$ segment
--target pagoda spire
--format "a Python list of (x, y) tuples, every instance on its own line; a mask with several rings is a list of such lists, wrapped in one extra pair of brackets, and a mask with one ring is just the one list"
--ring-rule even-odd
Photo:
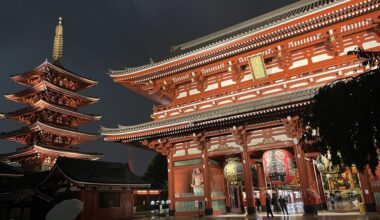
[(57, 26), (56, 24), (55, 33), (54, 42), (53, 47), (52, 56), (55, 65), (61, 66), (61, 62), (60, 64), (61, 59), (63, 56), (63, 32), (62, 17), (59, 17), (59, 20)]

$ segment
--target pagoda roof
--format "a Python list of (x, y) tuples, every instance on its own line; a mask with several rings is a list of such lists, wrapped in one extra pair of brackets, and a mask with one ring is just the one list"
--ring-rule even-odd
[(66, 115), (67, 115), (84, 119), (91, 120), (100, 120), (101, 116), (93, 115), (89, 115), (70, 110), (70, 109), (55, 105), (50, 103), (43, 100), (40, 100), (34, 104), (25, 108), (8, 113), (3, 114), (4, 116), (2, 117), (7, 118), (13, 118), (24, 114), (28, 114), (33, 112), (40, 111), (46, 109)]
[(91, 103), (95, 103), (95, 102), (99, 101), (99, 98), (83, 96), (83, 95), (76, 93), (66, 89), (64, 89), (44, 80), (32, 87), (29, 87), (19, 92), (12, 94), (8, 94), (4, 96), (9, 100), (16, 100), (19, 98), (27, 96), (35, 92), (40, 92), (45, 91), (48, 89), (52, 89), (50, 90), (54, 91), (79, 99), (86, 100)]
[(80, 132), (78, 131), (65, 128), (58, 126), (53, 125), (55, 126), (49, 125), (38, 121), (32, 124), (10, 132), (0, 134), (0, 138), (7, 139), (9, 138), (26, 134), (33, 132), (40, 131), (49, 131), (56, 134), (62, 134), (62, 132), (65, 136), (78, 137), (78, 136), (87, 138), (89, 140), (94, 140), (98, 138), (98, 135)]
[(0, 160), (10, 160), (27, 156), (33, 155), (38, 153), (45, 154), (57, 155), (72, 158), (79, 158), (92, 160), (96, 160), (100, 158), (104, 154), (98, 153), (83, 152), (75, 149), (62, 148), (58, 147), (46, 146), (38, 145), (34, 145), (29, 147), (19, 148), (16, 152), (12, 152), (4, 154), (0, 154)]
[(133, 173), (130, 169), (127, 163), (104, 162), (102, 161), (91, 161), (87, 160), (75, 159), (63, 157), (59, 157), (57, 160), (55, 169), (57, 169), (68, 179), (72, 182), (82, 185), (110, 185), (114, 186), (135, 187), (141, 187), (146, 188), (151, 186), (148, 184)]
[(140, 72), (149, 69), (157, 67), (195, 54), (199, 52), (212, 49), (240, 39), (253, 34), (288, 22), (312, 13), (349, 1), (347, 0), (301, 0), (278, 9), (232, 26), (208, 35), (172, 47), (172, 52), (168, 57), (156, 62), (152, 62), (148, 64), (137, 67), (127, 68), (123, 70), (109, 70), (108, 74), (112, 76), (122, 76)]
[(23, 176), (23, 173), (20, 167), (16, 167), (0, 161), (0, 177), (5, 177), (3, 176), (10, 177), (19, 177)]
[(11, 79), (19, 83), (25, 85), (29, 86), (23, 82), (23, 78), (24, 79), (38, 72), (45, 70), (45, 68), (52, 69), (60, 73), (68, 76), (82, 82), (83, 83), (87, 85), (83, 88), (86, 88), (91, 87), (96, 85), (99, 82), (84, 77), (63, 68), (64, 67), (59, 67), (51, 63), (46, 59), (44, 62), (34, 69), (18, 75), (11, 76)]
[(185, 115), (157, 121), (153, 121), (137, 125), (129, 126), (120, 126), (117, 128), (101, 128), (101, 133), (107, 141), (115, 141), (126, 140), (130, 141), (141, 140), (147, 137), (185, 132), (190, 132), (205, 126), (209, 126), (223, 122), (262, 114), (300, 106), (308, 104), (317, 93), (320, 86), (288, 92), (241, 103), (232, 104), (198, 112), (192, 113)]

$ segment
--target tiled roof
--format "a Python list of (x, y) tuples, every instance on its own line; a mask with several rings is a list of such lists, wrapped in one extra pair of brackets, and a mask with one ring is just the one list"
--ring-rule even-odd
[[(67, 75), (71, 77), (75, 78), (89, 85), (86, 87), (89, 87), (97, 84), (98, 82), (88, 78), (86, 78), (80, 75), (66, 69), (62, 67), (59, 67), (51, 63), (46, 59), (43, 63), (31, 71), (28, 71), (24, 73), (12, 76), (10, 77), (13, 79), (17, 81), (19, 80), (17, 79), (21, 79), (28, 75), (33, 74), (33, 72), (43, 66), (46, 68), (44, 69), (49, 68), (54, 69), (54, 70)], [(51, 70), (46, 70), (49, 71)]]
[(71, 110), (71, 109), (59, 106), (56, 105), (43, 100), (40, 100), (34, 104), (18, 110), (4, 114), (3, 113), (4, 117), (12, 118), (13, 117), (19, 116), (25, 114), (29, 114), (36, 111), (40, 111), (45, 109), (67, 115), (84, 119), (93, 120), (100, 120), (101, 116), (94, 115), (81, 113), (76, 111)]
[(26, 172), (23, 177), (12, 180), (8, 186), (1, 189), (0, 188), (0, 193), (16, 191), (17, 190), (23, 190), (23, 191), (37, 187), (41, 182), (47, 178), (50, 172), (51, 171), (45, 171), (43, 172)]
[(36, 153), (36, 151), (42, 150), (59, 153), (64, 154), (64, 153), (73, 154), (77, 156), (83, 156), (90, 157), (95, 159), (99, 158), (104, 155), (102, 153), (90, 152), (86, 152), (80, 151), (76, 148), (72, 148), (58, 147), (46, 146), (38, 145), (34, 145), (32, 146), (19, 148), (16, 152), (12, 152), (3, 154), (0, 154), (0, 159), (6, 159), (12, 157), (16, 157), (19, 155), (23, 155), (27, 154)]
[(261, 30), (299, 17), (313, 12), (348, 0), (302, 0), (286, 6), (246, 21), (230, 27), (185, 43), (177, 45), (172, 47), (172, 53), (168, 56), (156, 62), (154, 62), (138, 67), (126, 68), (122, 71), (116, 71), (110, 70), (109, 75), (118, 75), (138, 71), (164, 63), (174, 59), (180, 58), (215, 46), (256, 32)]
[(56, 163), (58, 169), (68, 178), (72, 181), (83, 184), (91, 185), (92, 184), (101, 184), (108, 185), (106, 184), (125, 185), (137, 185), (142, 184), (149, 185), (133, 173), (131, 171), (128, 164), (108, 162), (83, 160), (67, 158), (63, 157), (59, 157)]
[(56, 125), (49, 125), (49, 124), (38, 121), (32, 124), (13, 131), (0, 133), (0, 139), (11, 138), (9, 137), (17, 136), (28, 133), (35, 132), (35, 131), (48, 130), (48, 129), (56, 133), (60, 133), (63, 132), (67, 134), (71, 134), (71, 136), (81, 136), (86, 137), (92, 140), (94, 140), (98, 138), (97, 134), (86, 133), (65, 127), (61, 127)]
[(174, 117), (166, 120), (154, 121), (132, 126), (119, 126), (119, 128), (106, 128), (102, 127), (101, 135), (113, 135), (131, 133), (157, 128), (165, 127), (174, 125), (183, 124), (193, 125), (197, 123), (230, 116), (256, 111), (263, 110), (267, 108), (276, 107), (288, 104), (300, 102), (310, 100), (314, 97), (318, 90), (320, 86), (299, 90), (298, 90), (263, 98), (250, 101), (216, 108), (199, 112), (191, 113), (186, 115)]
[(226, 39), (229, 39), (238, 36), (249, 34), (252, 32), (257, 31), (263, 28), (269, 27), (285, 21), (299, 17), (303, 15), (337, 3), (341, 2), (346, 0), (302, 0), (296, 2), (256, 17), (227, 28), (191, 41), (180, 44), (173, 47), (174, 52), (184, 52), (194, 50), (198, 48), (206, 46), (211, 44), (218, 43)]
[(23, 174), (22, 170), (21, 168), (9, 165), (3, 162), (0, 162), (0, 177), (3, 176), (22, 176)]

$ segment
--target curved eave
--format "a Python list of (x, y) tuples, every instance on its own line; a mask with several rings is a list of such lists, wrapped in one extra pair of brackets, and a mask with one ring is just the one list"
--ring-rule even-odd
[(120, 133), (116, 133), (112, 134), (102, 133), (105, 141), (112, 141), (117, 142), (122, 141), (129, 142), (136, 141), (140, 141), (149, 138), (160, 136), (160, 137), (165, 136), (179, 135), (185, 133), (189, 133), (193, 132), (198, 129), (204, 129), (236, 120), (240, 121), (246, 118), (250, 117), (254, 117), (258, 115), (269, 113), (273, 114), (273, 112), (285, 110), (292, 108), (298, 108), (303, 107), (309, 105), (311, 101), (302, 102), (284, 106), (271, 108), (269, 109), (257, 111), (236, 115), (224, 117), (219, 118), (206, 121), (203, 121), (184, 126), (173, 127), (165, 127), (161, 129), (155, 131), (147, 132), (131, 132), (127, 133), (120, 131)]
[(240, 121), (246, 117), (256, 117), (258, 116), (276, 112), (287, 111), (290, 109), (303, 107), (309, 104), (322, 85), (318, 85), (309, 88), (291, 91), (281, 94), (279, 94), (234, 104), (223, 106), (217, 108), (196, 112), (159, 121), (153, 121), (137, 125), (129, 126), (120, 126), (117, 128), (101, 128), (101, 133), (106, 141), (131, 141), (154, 136), (163, 136), (168, 134), (173, 135), (185, 132), (190, 132), (200, 128), (206, 129), (213, 126), (213, 124), (227, 123), (227, 122), (236, 120)]
[(56, 167), (59, 171), (66, 179), (75, 184), (82, 186), (93, 186), (97, 187), (102, 186), (119, 187), (136, 188), (150, 188), (150, 184), (137, 184), (119, 183), (110, 183), (102, 182), (104, 183), (98, 182), (87, 182), (79, 180), (76, 180), (75, 177), (72, 177), (68, 175), (57, 165)]
[(69, 71), (59, 67), (52, 64), (46, 59), (43, 63), (34, 69), (21, 74), (16, 75), (9, 77), (13, 80), (21, 84), (29, 86), (23, 82), (22, 81), (27, 75), (32, 74), (34, 73), (32, 72), (40, 71), (40, 68), (44, 67), (42, 66), (47, 66), (56, 70), (56, 71), (69, 76), (72, 78), (74, 78), (88, 85), (80, 88), (82, 89), (87, 88), (94, 86), (98, 84), (98, 82), (88, 78), (86, 78), (77, 74), (70, 72)]
[[(341, 4), (349, 2), (349, 0), (340, 0), (326, 5), (320, 8), (317, 8), (300, 14), (296, 13), (288, 18), (284, 20), (280, 20), (275, 22), (271, 22), (258, 28), (248, 31), (241, 33), (236, 34), (232, 36), (224, 38), (216, 42), (213, 42), (208, 44), (180, 54), (169, 57), (169, 58), (156, 63), (152, 63), (143, 65), (138, 67), (126, 68), (123, 70), (114, 70), (110, 69), (108, 73), (112, 78), (124, 77), (140, 73), (149, 70), (173, 63), (180, 60), (185, 60), (190, 57), (200, 54), (204, 52), (210, 51), (218, 47), (225, 46), (241, 40), (245, 38), (250, 37), (263, 31), (272, 29), (280, 25), (285, 25), (304, 16), (308, 16), (313, 14)], [(249, 26), (245, 23), (254, 21), (261, 17), (266, 17), (266, 13), (260, 16), (241, 23), (220, 31), (202, 37), (189, 42), (184, 43), (179, 45), (180, 46), (190, 47), (194, 46), (194, 42), (199, 41), (204, 38), (209, 38), (209, 36), (217, 34), (219, 35), (229, 29), (239, 25), (244, 24), (244, 26)], [(284, 8), (279, 8), (274, 11), (283, 12), (280, 10)], [(308, 5), (307, 0), (302, 3)], [(295, 7), (288, 11), (290, 11), (298, 8)], [(256, 22), (260, 22), (262, 18), (260, 19)], [(169, 67), (173, 67), (177, 65), (173, 65)], [(272, 15), (273, 18), (276, 15)], [(284, 7), (289, 7), (290, 5)]]
[(61, 88), (50, 83), (44, 80), (45, 81), (42, 81), (38, 84), (34, 86), (13, 94), (9, 94), (5, 95), (5, 98), (9, 100), (16, 101), (20, 98), (24, 97), (33, 93), (41, 92), (46, 90), (48, 88), (59, 93), (65, 94), (71, 96), (69, 97), (74, 97), (80, 99), (88, 101), (90, 104), (98, 102), (100, 98), (83, 96), (83, 95), (76, 93), (66, 89)]
[(9, 118), (13, 118), (21, 115), (30, 113), (38, 111), (45, 109), (47, 109), (51, 111), (60, 113), (83, 119), (92, 120), (90, 121), (100, 120), (101, 116), (93, 115), (89, 115), (77, 112), (51, 104), (43, 100), (40, 100), (31, 106), (12, 112), (4, 114), (4, 117)]
[(36, 145), (34, 145), (29, 147), (18, 150), (18, 151), (5, 154), (0, 154), (0, 159), (5, 160), (9, 160), (22, 157), (33, 155), (39, 153), (43, 153), (61, 156), (72, 158), (80, 158), (85, 159), (96, 160), (103, 156), (103, 154), (99, 153), (92, 153), (84, 152), (73, 150), (66, 149), (64, 148), (51, 147)]
[(93, 134), (85, 133), (77, 131), (69, 130), (66, 128), (61, 128), (56, 126), (52, 126), (45, 124), (41, 122), (37, 122), (35, 123), (30, 125), (10, 132), (0, 134), (0, 138), (5, 139), (15, 137), (33, 132), (40, 131), (49, 131), (52, 133), (59, 134), (64, 136), (77, 137), (83, 137), (87, 139), (88, 140), (94, 140), (98, 138), (100, 136)]
[(136, 93), (154, 101), (163, 105), (168, 104), (171, 100), (172, 99), (162, 94), (163, 93), (159, 94), (154, 93), (152, 94), (142, 90), (137, 86), (133, 85), (132, 83), (128, 83), (124, 82), (121, 80), (114, 80), (114, 82), (118, 83), (123, 86)]

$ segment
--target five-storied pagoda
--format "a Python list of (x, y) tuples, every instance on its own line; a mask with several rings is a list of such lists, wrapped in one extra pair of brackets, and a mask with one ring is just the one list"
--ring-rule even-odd
[(96, 153), (91, 153), (81, 152), (76, 145), (92, 140), (96, 139), (99, 135), (83, 133), (77, 130), (78, 126), (90, 121), (99, 120), (102, 116), (89, 115), (77, 112), (80, 107), (97, 102), (99, 99), (84, 96), (76, 93), (83, 89), (95, 86), (97, 82), (83, 77), (69, 71), (61, 66), (60, 62), (63, 55), (63, 33), (62, 18), (59, 18), (59, 24), (56, 26), (53, 50), (53, 64), (47, 61), (47, 60), (33, 70), (17, 75), (11, 77), (12, 80), (28, 87), (24, 91), (9, 95), (5, 95), (6, 99), (28, 105), (27, 107), (10, 113), (1, 114), (0, 117), (14, 119), (27, 125), (17, 130), (5, 133), (1, 133), (1, 138), (21, 143), (25, 146), (17, 148), (16, 152), (0, 155), (0, 159), (4, 161), (17, 162), (22, 166), (24, 170), (32, 170), (36, 171), (49, 170), (54, 164), (58, 156), (82, 159), (95, 160), (99, 159), (103, 155)]

